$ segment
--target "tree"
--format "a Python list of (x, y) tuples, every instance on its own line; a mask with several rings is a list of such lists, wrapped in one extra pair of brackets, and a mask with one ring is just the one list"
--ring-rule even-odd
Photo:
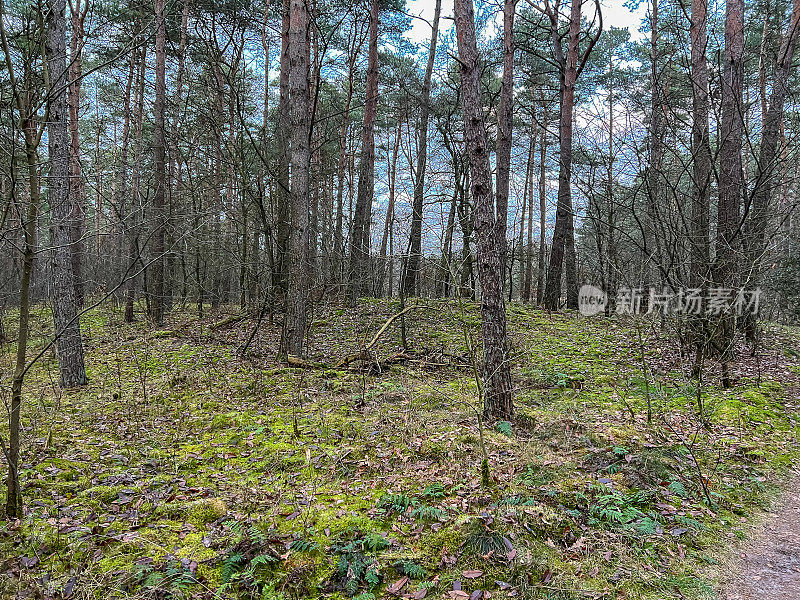
[[(793, 0), (791, 16), (778, 51), (774, 72), (771, 92), (763, 123), (755, 179), (750, 197), (745, 209), (750, 211), (745, 239), (748, 265), (743, 278), (752, 284), (757, 284), (761, 281), (763, 266), (763, 256), (766, 249), (766, 234), (773, 191), (776, 187), (776, 175), (781, 124), (783, 119), (784, 105), (789, 86), (789, 79), (800, 28), (800, 0)], [(754, 337), (754, 319), (747, 319), (745, 326), (749, 337)]]
[(690, 30), (692, 101), (692, 201), (690, 246), (691, 244), (691, 286), (701, 289), (709, 284), (709, 210), (710, 202), (712, 161), (709, 134), (709, 107), (708, 70), (706, 50), (708, 45), (707, 28), (707, 0), (692, 0)]
[(284, 349), (290, 354), (302, 356), (307, 322), (309, 285), (311, 266), (309, 259), (309, 195), (311, 122), (310, 77), (309, 10), (306, 0), (290, 0), (289, 52), (289, 95), (291, 106), (291, 222), (289, 241), (289, 255), (291, 262), (288, 285), (286, 323), (284, 329)]
[(152, 296), (150, 304), (151, 317), (156, 324), (161, 325), (164, 319), (164, 267), (165, 237), (165, 203), (167, 182), (166, 177), (166, 132), (165, 115), (166, 93), (166, 73), (165, 69), (166, 41), (165, 0), (155, 0), (155, 82), (153, 143), (154, 163), (154, 186), (153, 207), (154, 231), (151, 238), (153, 259), (150, 269), (151, 275)]
[(573, 122), (576, 82), (602, 32), (602, 16), (599, 1), (595, 3), (599, 26), (595, 35), (591, 37), (585, 51), (580, 54), (582, 0), (572, 0), (568, 25), (566, 54), (562, 47), (558, 12), (546, 1), (544, 9), (550, 20), (550, 30), (554, 56), (560, 72), (561, 105), (559, 127), (559, 174), (556, 219), (544, 296), (544, 306), (550, 310), (556, 310), (560, 304), (562, 271), (566, 257), (567, 308), (577, 308), (578, 299), (577, 270), (574, 237), (574, 218), (571, 188), (573, 141)]
[(50, 0), (47, 18), (47, 30), (46, 53), (49, 78), (48, 99), (48, 139), (50, 166), (48, 178), (48, 199), (51, 215), (52, 272), (53, 316), (61, 386), (65, 388), (71, 388), (83, 385), (87, 382), (84, 365), (84, 358), (79, 317), (76, 302), (71, 247), (72, 241), (69, 172), (69, 140), (67, 98), (66, 92), (67, 84), (65, 0)]
[(84, 184), (81, 169), (79, 121), (84, 35), (84, 24), (91, 3), (87, 0), (81, 6), (81, 0), (69, 1), (71, 20), (71, 33), (68, 72), (68, 94), (70, 145), (70, 197), (72, 216), (71, 230), (72, 240), (71, 249), (75, 288), (76, 306), (81, 307), (84, 302), (84, 248), (83, 237), (85, 229)]
[[(20, 279), (18, 333), (13, 376), (11, 383), (11, 402), (8, 408), (9, 426), (8, 446), (2, 446), (8, 466), (5, 514), (7, 518), (22, 518), (22, 495), (19, 483), (20, 427), (23, 385), (27, 369), (27, 347), (30, 327), (31, 287), (36, 251), (36, 231), (41, 202), (41, 192), (38, 149), (45, 126), (38, 117), (36, 107), (39, 103), (38, 87), (34, 82), (33, 64), (38, 57), (38, 48), (32, 43), (28, 48), (29, 55), (23, 54), (23, 76), (21, 82), (17, 80), (8, 38), (5, 28), (4, 2), (0, 2), (0, 33), (5, 63), (16, 109), (18, 114), (18, 126), (23, 134), (28, 181), (29, 198), (24, 220), (20, 223), (22, 231), (22, 266)], [(17, 191), (16, 186), (11, 189), (11, 203), (16, 201)]]
[[(717, 229), (715, 249), (714, 281), (720, 288), (733, 288), (736, 283), (738, 256), (738, 244), (740, 228), (740, 204), (743, 197), (744, 180), (742, 166), (742, 138), (745, 130), (743, 96), (744, 74), (744, 0), (726, 0), (726, 7), (724, 62), (721, 94), (722, 98), (720, 129), (720, 157), (717, 210)], [(720, 337), (721, 350), (725, 359), (730, 358), (732, 353), (734, 326), (732, 318), (723, 315)], [(726, 377), (726, 385), (730, 383)]]
[(379, 0), (370, 1), (368, 64), (366, 78), (366, 91), (357, 194), (350, 240), (350, 265), (349, 276), (351, 297), (355, 298), (370, 294), (369, 260), (370, 256), (370, 236), (372, 205), (374, 193), (375, 138), (374, 132), (378, 100), (378, 46)]
[(427, 134), (429, 119), (431, 83), (437, 43), (439, 21), (441, 10), (441, 0), (436, 0), (428, 58), (423, 82), (418, 131), (417, 158), (413, 197), (412, 216), (408, 255), (402, 278), (402, 284), (405, 296), (413, 296), (418, 291), (421, 256), (423, 212), (424, 208), (425, 176), (428, 149)]
[(516, 5), (516, 0), (505, 0), (503, 7), (503, 73), (501, 85), (497, 130), (496, 164), (497, 168), (496, 213), (497, 238), (500, 245), (500, 257), (502, 273), (501, 278), (501, 284), (505, 281), (507, 246), (507, 227), (510, 181), (513, 117), (514, 83), (514, 21)]
[(464, 137), (471, 175), (471, 188), (474, 204), (474, 229), (476, 234), (478, 271), (480, 281), (483, 348), (483, 376), (484, 414), (488, 420), (510, 419), (513, 415), (513, 400), (506, 330), (505, 304), (502, 289), (502, 269), (492, 190), (491, 171), (481, 96), (481, 63), (477, 48), (472, 0), (455, 0), (454, 12), (461, 79), (461, 102), (464, 125)]

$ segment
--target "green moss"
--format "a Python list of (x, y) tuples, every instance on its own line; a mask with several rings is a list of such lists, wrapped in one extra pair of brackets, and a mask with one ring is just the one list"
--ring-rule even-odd
[(453, 554), (457, 552), (461, 547), (465, 540), (465, 535), (462, 529), (454, 525), (450, 525), (442, 528), (425, 536), (421, 543), (421, 549), (423, 553), (433, 560), (439, 560), (444, 549)]
[(191, 502), (186, 508), (186, 521), (198, 527), (202, 527), (223, 517), (227, 514), (228, 508), (224, 501), (218, 498), (207, 498)]
[(89, 488), (83, 491), (82, 494), (87, 497), (96, 499), (101, 502), (107, 504), (117, 499), (119, 491), (119, 489), (111, 486), (100, 485)]

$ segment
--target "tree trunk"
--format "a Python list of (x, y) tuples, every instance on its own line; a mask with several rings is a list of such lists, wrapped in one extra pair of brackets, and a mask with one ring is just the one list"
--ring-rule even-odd
[(341, 281), (344, 264), (344, 236), (343, 232), (344, 210), (344, 188), (345, 174), (348, 162), (348, 133), (350, 125), (350, 116), (354, 87), (355, 64), (358, 53), (357, 37), (354, 27), (351, 31), (353, 39), (349, 54), (347, 94), (339, 137), (339, 153), (337, 167), (337, 187), (334, 244), (333, 271), (332, 276), (334, 280)]
[(708, 70), (706, 53), (707, 43), (707, 0), (692, 0), (690, 34), (691, 60), (692, 102), (693, 111), (692, 119), (693, 188), (692, 203), (692, 219), (690, 225), (690, 245), (691, 285), (696, 288), (705, 287), (709, 281), (709, 213), (712, 163), (709, 136), (709, 115)]
[[(732, 288), (736, 286), (738, 242), (740, 227), (740, 201), (743, 197), (742, 144), (744, 129), (743, 115), (745, 110), (743, 102), (744, 62), (744, 0), (726, 0), (726, 6), (724, 62), (723, 66), (721, 120), (720, 125), (720, 161), (717, 214), (717, 230), (715, 250), (714, 282), (721, 288)], [(734, 329), (733, 319), (723, 315), (720, 340), (724, 356), (728, 358), (731, 353)]]
[(413, 296), (419, 294), (419, 282), (420, 272), (425, 181), (425, 174), (427, 162), (427, 132), (429, 119), (431, 83), (437, 44), (439, 22), (441, 10), (441, 0), (436, 0), (428, 59), (423, 83), (418, 130), (418, 145), (416, 171), (412, 211), (412, 219), (409, 244), (409, 252), (402, 278), (405, 297)]
[(165, 65), (166, 43), (165, 0), (155, 0), (155, 86), (153, 148), (154, 172), (153, 176), (154, 190), (152, 218), (154, 222), (154, 231), (151, 239), (152, 263), (150, 267), (151, 283), (151, 317), (157, 326), (163, 324), (164, 318), (164, 267), (165, 237), (166, 158), (165, 114), (166, 92)]
[[(136, 100), (134, 110), (134, 155), (130, 200), (130, 210), (128, 214), (127, 233), (126, 240), (129, 268), (133, 271), (138, 260), (138, 235), (137, 216), (141, 207), (140, 190), (140, 177), (142, 146), (144, 102), (144, 89), (146, 82), (146, 47), (142, 46), (138, 53), (139, 62), (137, 78)], [(136, 277), (131, 273), (126, 285), (126, 295), (125, 322), (130, 323), (134, 321), (134, 307), (136, 284)]]
[(526, 186), (523, 204), (527, 204), (527, 244), (524, 239), (526, 229), (525, 214), (524, 209), (521, 222), (519, 244), (524, 250), (521, 256), (522, 262), (522, 287), (520, 298), (525, 304), (531, 300), (532, 280), (532, 262), (533, 243), (532, 236), (534, 174), (534, 162), (535, 140), (537, 133), (535, 124), (530, 136), (526, 174)]
[[(548, 310), (557, 310), (560, 304), (562, 269), (566, 258), (567, 308), (577, 308), (577, 280), (574, 243), (574, 219), (571, 192), (571, 171), (573, 136), (573, 119), (579, 50), (582, 0), (572, 0), (569, 26), (567, 51), (564, 59), (557, 61), (563, 65), (561, 80), (561, 104), (559, 134), (560, 138), (559, 161), (559, 180), (556, 219), (544, 297), (544, 304)], [(555, 32), (553, 44), (557, 55), (561, 54), (560, 38)]]
[(68, 111), (65, 84), (67, 75), (66, 46), (65, 0), (50, 0), (49, 5), (46, 50), (48, 72), (50, 80), (48, 138), (50, 169), (48, 178), (49, 190), (48, 197), (51, 215), (52, 274), (53, 316), (61, 386), (65, 388), (71, 388), (83, 385), (87, 382), (86, 378), (79, 316), (77, 310), (71, 249), (72, 240), (69, 171), (69, 148)]
[(289, 242), (289, 255), (293, 264), (289, 270), (286, 324), (284, 330), (284, 347), (287, 353), (298, 356), (303, 355), (308, 309), (310, 277), (309, 242), (309, 186), (311, 153), (310, 148), (311, 130), (309, 15), (309, 9), (306, 0), (290, 0), (289, 53), (289, 82), (291, 109), (291, 223)]
[(484, 351), (483, 372), (484, 416), (490, 420), (510, 419), (513, 415), (513, 401), (506, 331), (505, 304), (502, 291), (502, 270), (495, 211), (493, 205), (491, 171), (481, 96), (480, 70), (481, 66), (477, 48), (472, 0), (455, 0), (454, 12), (461, 78), (461, 99), (464, 122), (464, 137), (472, 178), (472, 195), (475, 203), (474, 226), (476, 234), (478, 267), (481, 289), (482, 334)]
[(278, 119), (276, 134), (276, 143), (279, 153), (279, 160), (276, 184), (277, 200), (275, 208), (276, 232), (276, 260), (277, 268), (273, 273), (273, 288), (277, 294), (282, 295), (286, 288), (287, 266), (288, 258), (287, 254), (290, 234), (290, 166), (290, 143), (291, 111), (289, 95), (289, 76), (290, 72), (289, 43), (290, 12), (291, 0), (283, 0), (282, 17), (281, 52), (279, 86)]
[(350, 292), (351, 298), (368, 295), (370, 291), (370, 238), (371, 212), (374, 195), (374, 178), (375, 144), (374, 126), (377, 112), (378, 94), (378, 46), (379, 0), (371, 0), (369, 28), (369, 42), (368, 65), (366, 77), (366, 95), (364, 111), (363, 133), (357, 193), (350, 243)]
[(643, 237), (645, 256), (651, 254), (647, 248), (647, 234), (651, 235), (653, 243), (656, 262), (663, 277), (664, 260), (662, 248), (666, 237), (660, 234), (664, 231), (662, 208), (663, 189), (667, 184), (662, 175), (664, 141), (663, 112), (661, 73), (658, 63), (659, 13), (659, 0), (651, 0), (650, 17), (650, 26), (651, 30), (650, 47), (651, 72), (650, 77), (650, 122), (648, 150), (649, 154), (645, 180), (647, 192), (647, 225)]
[(546, 170), (547, 136), (548, 114), (545, 108), (541, 132), (539, 164), (539, 182), (538, 186), (539, 202), (539, 239), (536, 301), (538, 306), (542, 306), (544, 299), (545, 279), (546, 257), (546, 215), (547, 211), (546, 200)]
[(128, 200), (126, 196), (129, 159), (131, 108), (131, 100), (133, 84), (136, 72), (136, 51), (130, 55), (128, 74), (125, 87), (123, 103), (123, 121), (122, 142), (120, 152), (120, 163), (119, 170), (115, 175), (115, 184), (112, 191), (111, 202), (112, 208), (116, 213), (118, 218), (116, 242), (117, 250), (117, 256), (120, 266), (119, 271), (120, 279), (124, 291), (128, 283), (122, 277), (131, 277), (127, 269), (127, 258), (124, 250), (127, 242), (126, 217)]
[(84, 22), (90, 3), (86, 0), (84, 7), (81, 7), (81, 0), (75, 0), (74, 4), (70, 1), (71, 33), (68, 73), (68, 91), (70, 150), (70, 189), (72, 253), (72, 264), (75, 289), (75, 300), (77, 308), (84, 305), (84, 257), (85, 251), (83, 237), (86, 230), (86, 219), (84, 203), (84, 194), (85, 190), (82, 175), (80, 155), (79, 116), (82, 72), (82, 52), (84, 40)]
[(36, 248), (36, 227), (41, 197), (39, 166), (37, 153), (38, 137), (33, 124), (23, 117), (23, 127), (25, 138), (25, 150), (28, 173), (29, 193), (29, 203), (25, 221), (23, 225), (23, 237), (22, 268), (19, 305), (19, 323), (14, 374), (11, 384), (11, 401), (9, 409), (9, 429), (7, 489), (5, 516), (10, 519), (22, 517), (22, 497), (19, 483), (20, 419), (23, 386), (25, 374), (30, 312), (30, 291)]
[(505, 0), (503, 12), (503, 74), (501, 86), (499, 110), (497, 120), (497, 137), (496, 160), (497, 175), (496, 206), (496, 224), (501, 266), (501, 284), (505, 283), (506, 262), (507, 254), (507, 227), (510, 181), (510, 170), (512, 143), (514, 83), (514, 23), (516, 0)]
[(773, 76), (772, 89), (762, 128), (762, 134), (751, 202), (751, 210), (746, 237), (748, 257), (748, 280), (756, 284), (761, 278), (762, 261), (766, 246), (765, 236), (773, 190), (777, 187), (776, 176), (781, 123), (783, 119), (784, 104), (788, 91), (789, 77), (800, 28), (800, 0), (793, 0), (792, 16), (781, 43)]
[[(388, 174), (388, 201), (383, 236), (381, 241), (378, 280), (376, 288), (379, 295), (383, 295), (384, 281), (388, 266), (387, 261), (387, 247), (392, 230), (394, 219), (397, 165), (402, 127), (402, 121), (398, 120), (396, 135), (392, 153), (389, 155)], [(392, 297), (391, 281), (390, 280), (387, 296)], [(392, 261), (393, 257), (389, 255), (388, 260)]]

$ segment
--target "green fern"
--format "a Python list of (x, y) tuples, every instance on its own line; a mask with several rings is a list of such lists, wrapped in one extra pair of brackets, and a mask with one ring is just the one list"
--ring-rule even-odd
[(685, 516), (675, 516), (675, 522), (684, 526), (690, 528), (700, 531), (707, 529), (705, 525), (699, 521), (693, 518)]
[(396, 512), (401, 514), (405, 512), (411, 504), (409, 497), (401, 493), (396, 494), (387, 494), (381, 497), (377, 504), (377, 508), (390, 512)]
[(243, 554), (238, 553), (229, 556), (222, 562), (222, 583), (229, 583), (233, 577), (242, 570), (247, 561)]
[(376, 533), (369, 533), (364, 537), (362, 545), (365, 551), (377, 552), (385, 549), (389, 547), (389, 541), (384, 537)]
[(425, 579), (427, 576), (425, 569), (413, 561), (405, 560), (400, 560), (393, 566), (402, 574), (407, 576), (412, 579), (418, 580)]
[(508, 421), (499, 421), (495, 423), (495, 429), (500, 433), (508, 437), (512, 437), (512, 424)]
[(681, 498), (685, 499), (689, 497), (689, 494), (684, 484), (679, 481), (675, 480), (668, 485), (669, 491), (673, 494)]
[(269, 538), (266, 533), (265, 533), (255, 526), (251, 525), (248, 531), (250, 540), (255, 544), (260, 547), (264, 547), (268, 544)]
[(278, 558), (272, 555), (268, 554), (263, 554), (255, 557), (251, 560), (250, 565), (251, 567), (256, 568), (261, 566), (266, 567), (270, 566), (278, 562)]
[(507, 548), (505, 542), (503, 534), (492, 530), (479, 518), (472, 519), (467, 527), (466, 537), (462, 546), (465, 553), (469, 555), (478, 556), (484, 556), (490, 553), (497, 554), (507, 552)]
[(421, 521), (437, 521), (446, 518), (447, 514), (443, 509), (437, 507), (433, 507), (425, 505), (419, 505), (411, 511), (411, 517)]
[(658, 529), (658, 522), (651, 517), (646, 517), (637, 523), (636, 523), (634, 527), (637, 532), (643, 535), (653, 535), (657, 533)]
[(308, 540), (299, 539), (291, 542), (290, 546), (290, 550), (296, 553), (306, 553), (313, 552), (321, 548), (317, 542)]
[(436, 482), (429, 485), (425, 488), (421, 494), (421, 497), (425, 498), (436, 499), (443, 499), (446, 495), (445, 490), (441, 483)]
[(373, 567), (366, 571), (364, 576), (364, 580), (369, 587), (374, 587), (380, 583), (381, 578), (377, 568)]

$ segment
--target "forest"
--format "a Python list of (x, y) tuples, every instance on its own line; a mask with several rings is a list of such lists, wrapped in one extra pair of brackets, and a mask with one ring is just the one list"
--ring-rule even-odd
[(89, 0), (0, 0), (0, 471), (0, 600), (289, 600), (301, 599), (786, 600), (800, 598), (800, 160), (800, 0)]

